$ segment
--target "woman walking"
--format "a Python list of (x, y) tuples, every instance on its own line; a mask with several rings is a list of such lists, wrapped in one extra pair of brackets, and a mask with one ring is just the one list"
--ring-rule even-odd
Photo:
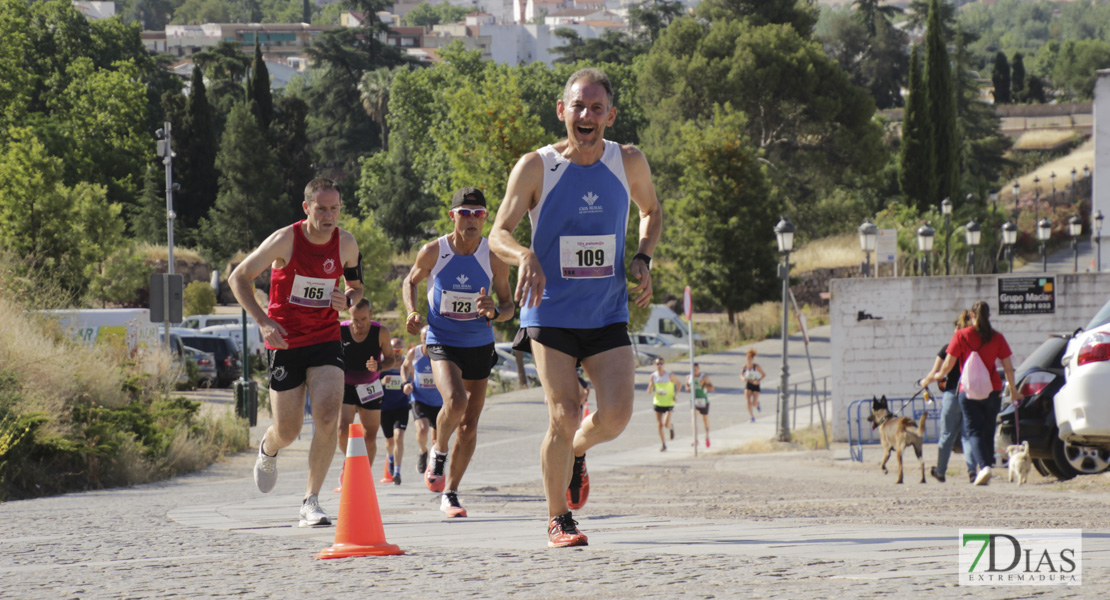
[(961, 384), (958, 393), (963, 422), (963, 444), (965, 456), (969, 466), (969, 479), (976, 485), (987, 485), (992, 477), (991, 468), (994, 463), (994, 443), (995, 421), (1001, 406), (1002, 383), (995, 367), (996, 362), (1001, 362), (1008, 383), (1012, 402), (1017, 391), (1011, 359), (1012, 352), (1004, 336), (991, 328), (989, 304), (980, 300), (971, 307), (971, 326), (957, 330), (947, 348), (948, 355), (934, 379), (940, 382), (957, 364), (965, 365), (972, 352), (977, 352), (987, 370), (991, 383), (991, 391), (984, 400), (969, 398), (965, 385)]
[(761, 411), (759, 399), (761, 389), (760, 384), (761, 380), (766, 376), (762, 368), (753, 361), (757, 353), (754, 348), (750, 348), (747, 352), (746, 357), (746, 362), (742, 370), (741, 375), (745, 382), (745, 394), (747, 402), (747, 407), (751, 418), (750, 422), (755, 422), (755, 411)]
[[(936, 466), (931, 469), (931, 474), (938, 482), (945, 483), (948, 462), (956, 440), (960, 433), (962, 421), (962, 412), (957, 397), (957, 390), (961, 372), (957, 363), (949, 372), (945, 379), (937, 381), (938, 386), (942, 392), (940, 423), (941, 429), (938, 440), (938, 453)], [(935, 378), (948, 355), (947, 351), (948, 345), (944, 344), (938, 353), (931, 370), (920, 382), (921, 387), (926, 389)], [(963, 309), (954, 323), (956, 333), (970, 324), (970, 312)], [(964, 454), (969, 461), (969, 472), (974, 472), (974, 466), (970, 464), (970, 454)]]

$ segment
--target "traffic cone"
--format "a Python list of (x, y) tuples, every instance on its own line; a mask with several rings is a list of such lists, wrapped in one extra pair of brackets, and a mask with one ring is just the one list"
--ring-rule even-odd
[(387, 459), (383, 467), (383, 471), (384, 475), (379, 481), (379, 483), (393, 483), (393, 476), (390, 470), (389, 460)]
[(582, 415), (582, 421), (585, 422), (585, 420), (589, 417), (590, 413), (589, 405), (587, 404), (583, 406)]
[(405, 553), (397, 546), (386, 542), (361, 424), (350, 424), (341, 496), (336, 532), (333, 545), (320, 551), (315, 557), (322, 559), (372, 555), (397, 555)]

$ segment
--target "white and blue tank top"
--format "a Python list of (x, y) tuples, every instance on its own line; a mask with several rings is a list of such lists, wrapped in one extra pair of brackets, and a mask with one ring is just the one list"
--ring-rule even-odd
[(625, 272), (624, 251), (631, 197), (619, 144), (606, 140), (602, 160), (590, 165), (578, 165), (567, 160), (551, 145), (538, 150), (544, 166), (543, 188), (539, 201), (529, 212), (533, 232), (531, 248), (538, 258), (547, 279), (540, 306), (531, 308), (522, 302), (521, 327), (544, 326), (570, 328), (595, 328), (628, 321), (628, 296)]
[(438, 240), (439, 249), (436, 263), (430, 274), (428, 288), (428, 301), (429, 305), (427, 343), (459, 347), (475, 347), (491, 344), (495, 341), (492, 327), (477, 311), (477, 300), (481, 288), (485, 288), (488, 295), (492, 294), (491, 286), (492, 278), (488, 240), (484, 237), (473, 255), (459, 255), (454, 253), (445, 235)]
[(431, 360), (419, 345), (414, 351), (414, 374), (412, 400), (431, 406), (443, 406), (443, 399), (435, 385), (433, 377)]

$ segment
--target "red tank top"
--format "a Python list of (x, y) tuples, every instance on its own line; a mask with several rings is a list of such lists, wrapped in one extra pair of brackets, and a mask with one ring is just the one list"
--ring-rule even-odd
[[(271, 281), (268, 311), (268, 316), (282, 326), (287, 332), (285, 339), (290, 348), (302, 347), (320, 343), (340, 340), (340, 329), (337, 311), (331, 308), (330, 294), (332, 289), (338, 285), (343, 270), (340, 254), (339, 232), (337, 227), (327, 243), (320, 245), (312, 243), (305, 236), (302, 229), (305, 220), (300, 220), (293, 227), (294, 237), (292, 257), (282, 269), (271, 268)], [(266, 348), (274, 349), (267, 343)]]

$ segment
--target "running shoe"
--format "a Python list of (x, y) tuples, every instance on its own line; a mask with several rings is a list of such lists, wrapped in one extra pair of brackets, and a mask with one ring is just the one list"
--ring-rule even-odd
[(983, 467), (977, 474), (974, 480), (974, 485), (981, 486), (989, 485), (989, 482), (992, 476), (991, 467)]
[(401, 477), (400, 468), (398, 467), (395, 471), (393, 475), (393, 484), (398, 486), (401, 485)]
[(710, 441), (708, 437), (707, 436), (705, 443), (706, 448), (709, 448), (710, 446)]
[(424, 474), (426, 487), (431, 491), (436, 492), (443, 492), (445, 485), (445, 478), (444, 473), (446, 460), (447, 456), (445, 454), (441, 456), (437, 453), (433, 460), (432, 460)]
[(270, 492), (275, 486), (277, 477), (276, 460), (276, 455), (272, 456), (266, 455), (262, 450), (263, 445), (260, 441), (259, 452), (253, 471), (254, 479), (259, 490), (264, 493)]
[(663, 443), (660, 449), (661, 452), (666, 451), (667, 447), (666, 447), (665, 443)]
[(428, 464), (428, 452), (425, 451), (419, 454), (416, 468), (418, 474), (423, 474), (426, 472)]
[(671, 426), (669, 436), (670, 434), (670, 438), (672, 441), (675, 437), (675, 431), (673, 427), (672, 428)]
[(753, 416), (750, 420), (751, 423), (754, 423), (755, 422), (755, 418)]
[(581, 457), (575, 457), (572, 469), (572, 477), (567, 492), (567, 503), (569, 508), (576, 510), (582, 507), (586, 503), (589, 493), (590, 486), (588, 473), (585, 462), (585, 455)]
[(448, 491), (442, 495), (440, 510), (445, 513), (448, 518), (463, 517), (467, 517), (467, 513), (458, 500), (456, 491)]
[(584, 546), (588, 545), (588, 538), (577, 529), (577, 522), (573, 519), (571, 511), (566, 513), (552, 518), (549, 524), (549, 539), (548, 548), (565, 547)]
[(342, 489), (343, 479), (345, 467), (345, 461), (341, 468), (341, 471), (339, 475), (339, 485), (334, 489), (334, 493), (341, 493)]
[(305, 499), (300, 510), (300, 527), (318, 527), (330, 525), (330, 520), (328, 516), (319, 506), (317, 495), (314, 494)]

